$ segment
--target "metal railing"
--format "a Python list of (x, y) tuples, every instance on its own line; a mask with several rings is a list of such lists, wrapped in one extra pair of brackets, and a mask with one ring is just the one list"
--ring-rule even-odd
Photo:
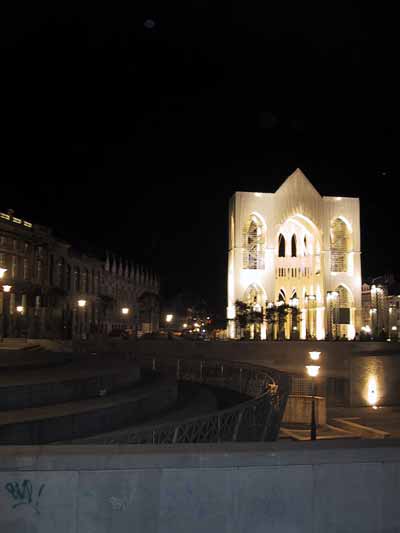
[(239, 364), (223, 361), (152, 358), (144, 358), (142, 362), (143, 366), (168, 374), (174, 373), (179, 381), (202, 383), (235, 391), (252, 398), (231, 408), (188, 419), (149, 426), (143, 426), (123, 432), (119, 431), (117, 437), (110, 436), (96, 439), (95, 443), (110, 444), (162, 444), (195, 443), (274, 441), (278, 438), (279, 431), (289, 393), (289, 376), (281, 372), (258, 366)]

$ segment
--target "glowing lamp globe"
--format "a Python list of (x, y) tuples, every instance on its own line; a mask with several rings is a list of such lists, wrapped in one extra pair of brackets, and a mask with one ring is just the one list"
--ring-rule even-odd
[(313, 378), (317, 377), (319, 374), (320, 366), (314, 365), (308, 365), (306, 367), (308, 375)]

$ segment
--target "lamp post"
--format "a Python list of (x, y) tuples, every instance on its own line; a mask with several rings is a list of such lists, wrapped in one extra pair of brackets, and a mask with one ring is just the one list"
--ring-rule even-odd
[[(128, 307), (124, 307), (121, 309), (121, 313), (123, 317), (126, 330), (128, 330), (128, 319), (129, 311), (130, 311)], [(128, 335), (128, 332), (125, 333)]]
[(289, 300), (289, 306), (291, 310), (291, 339), (298, 339), (298, 334), (299, 312), (299, 299), (296, 297), (294, 297)]
[(328, 338), (331, 339), (337, 336), (336, 323), (335, 310), (337, 306), (337, 301), (340, 294), (336, 291), (327, 291), (328, 314)]
[(317, 430), (315, 410), (315, 396), (314, 379), (319, 375), (320, 366), (314, 365), (307, 365), (306, 367), (308, 375), (311, 377), (312, 383), (312, 400), (311, 423), (311, 430), (310, 437), (312, 441), (317, 440)]
[[(9, 300), (7, 296), (11, 291), (12, 287), (11, 285), (3, 285), (3, 294), (4, 292), (3, 301), (2, 326), (2, 331), (1, 335), (2, 341), (6, 333), (7, 335), (8, 333), (7, 329), (8, 327), (8, 310)], [(5, 269), (1, 269), (3, 270), (3, 277)]]
[[(2, 308), (1, 327), (1, 331), (0, 336), (1, 334), (1, 340), (3, 340), (4, 332), (3, 334), (4, 326), (4, 314), (5, 308), (4, 299), (4, 295), (3, 297)], [(0, 280), (2, 280), (7, 270), (6, 268), (0, 268)]]
[(85, 315), (87, 301), (83, 299), (79, 299), (77, 303), (78, 303), (78, 307), (81, 311), (79, 314), (79, 333), (80, 337), (86, 340), (86, 333), (85, 320), (86, 316)]
[(17, 336), (20, 337), (21, 335), (21, 327), (22, 317), (24, 314), (24, 310), (25, 312), (24, 306), (20, 305), (16, 307), (17, 317)]

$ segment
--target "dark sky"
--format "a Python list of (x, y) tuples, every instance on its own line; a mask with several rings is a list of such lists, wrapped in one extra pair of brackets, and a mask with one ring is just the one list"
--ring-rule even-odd
[(184, 2), (138, 2), (128, 9), (98, 5), (95, 11), (41, 11), (37, 5), (2, 12), (0, 25), (2, 93), (2, 163), (1, 208), (13, 207), (19, 214), (52, 226), (74, 241), (84, 239), (149, 264), (162, 273), (166, 295), (190, 288), (201, 292), (215, 307), (224, 308), (228, 198), (236, 189), (273, 192), (296, 167), (301, 167), (322, 194), (361, 196), (362, 204), (364, 274), (373, 275), (395, 268), (393, 241), (398, 237), (398, 198), (394, 191), (398, 175), (395, 166), (395, 146), (398, 120), (394, 117), (398, 97), (395, 14), (380, 7), (369, 8), (360, 2), (346, 2), (346, 6), (294, 2), (264, 3), (188, 0)]

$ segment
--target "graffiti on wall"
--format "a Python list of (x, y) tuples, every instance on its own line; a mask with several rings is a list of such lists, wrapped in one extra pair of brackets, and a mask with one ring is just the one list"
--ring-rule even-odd
[(6, 484), (4, 488), (10, 497), (13, 509), (17, 509), (21, 506), (30, 506), (34, 510), (36, 514), (40, 514), (40, 501), (46, 484), (42, 484), (36, 489), (30, 480), (24, 480), (22, 481), (10, 482)]

